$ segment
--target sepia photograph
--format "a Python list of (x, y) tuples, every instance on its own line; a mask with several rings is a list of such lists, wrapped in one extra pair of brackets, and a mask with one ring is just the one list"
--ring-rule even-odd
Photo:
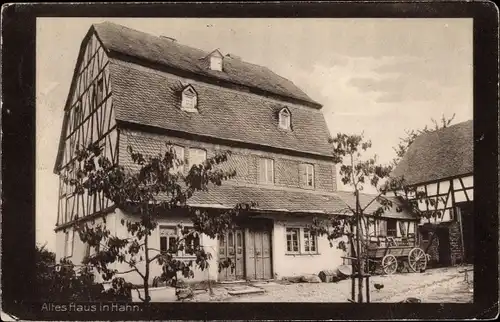
[[(438, 302), (467, 303), (473, 301), (473, 226), (472, 19), (244, 19), (156, 18), (147, 19), (39, 18), (37, 22), (37, 174), (36, 239), (41, 253), (56, 276), (69, 273), (93, 280), (81, 287), (103, 286), (103, 294), (125, 297), (131, 301), (328, 302)], [(71, 297), (76, 290), (69, 289), (60, 294), (49, 292), (47, 296)]]
[(11, 5), (2, 6), (2, 227), (1, 320), (264, 320), (488, 319), (498, 315), (499, 230), (498, 163), (498, 11), (491, 2), (440, 4), (407, 2), (374, 5), (354, 1), (350, 3), (197, 4)]

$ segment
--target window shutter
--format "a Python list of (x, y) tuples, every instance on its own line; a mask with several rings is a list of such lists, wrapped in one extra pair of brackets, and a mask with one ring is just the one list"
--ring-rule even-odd
[(267, 182), (270, 183), (274, 183), (274, 160), (268, 159), (267, 162)]
[(258, 173), (259, 171), (259, 178), (258, 178), (260, 183), (266, 182), (265, 181), (265, 159), (261, 158), (259, 160)]
[(302, 186), (307, 186), (307, 179), (306, 164), (300, 164), (299, 170), (300, 180)]

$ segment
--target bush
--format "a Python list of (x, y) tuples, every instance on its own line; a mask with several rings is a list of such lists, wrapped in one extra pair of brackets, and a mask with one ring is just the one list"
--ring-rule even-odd
[(105, 290), (102, 284), (95, 282), (95, 278), (92, 272), (85, 267), (78, 269), (71, 261), (63, 259), (56, 266), (55, 253), (48, 251), (43, 245), (42, 247), (36, 246), (36, 283), (39, 294), (39, 300), (43, 302), (48, 302), (89, 301), (131, 301), (130, 289), (121, 287), (117, 287), (113, 284), (112, 288)]

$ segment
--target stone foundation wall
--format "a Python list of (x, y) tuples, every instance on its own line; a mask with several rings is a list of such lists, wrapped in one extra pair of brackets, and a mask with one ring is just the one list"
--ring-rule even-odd
[[(446, 227), (441, 226), (439, 229), (447, 229), (449, 234), (449, 243), (450, 247), (449, 251), (451, 259), (451, 265), (459, 264), (463, 262), (462, 249), (460, 229), (458, 222), (449, 223)], [(443, 259), (440, 258), (439, 253), (440, 241), (438, 235), (435, 230), (437, 228), (434, 228), (434, 231), (430, 231), (429, 234), (429, 242), (423, 242), (420, 243), (420, 247), (425, 251), (427, 248), (427, 254), (430, 256), (428, 266), (431, 267), (435, 267), (443, 265)]]
[(451, 259), (452, 265), (455, 265), (463, 262), (462, 249), (462, 244), (459, 224), (455, 220), (449, 227), (450, 247)]

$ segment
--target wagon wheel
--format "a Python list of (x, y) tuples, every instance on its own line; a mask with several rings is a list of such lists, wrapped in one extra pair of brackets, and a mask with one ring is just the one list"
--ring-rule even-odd
[(422, 249), (420, 248), (414, 248), (409, 252), (408, 257), (408, 264), (410, 268), (413, 272), (418, 272), (422, 270), (425, 270), (427, 263), (427, 259), (426, 255)]
[(384, 256), (382, 260), (382, 268), (385, 274), (389, 275), (394, 273), (397, 270), (398, 264), (396, 257), (393, 255), (389, 254), (385, 256)]

